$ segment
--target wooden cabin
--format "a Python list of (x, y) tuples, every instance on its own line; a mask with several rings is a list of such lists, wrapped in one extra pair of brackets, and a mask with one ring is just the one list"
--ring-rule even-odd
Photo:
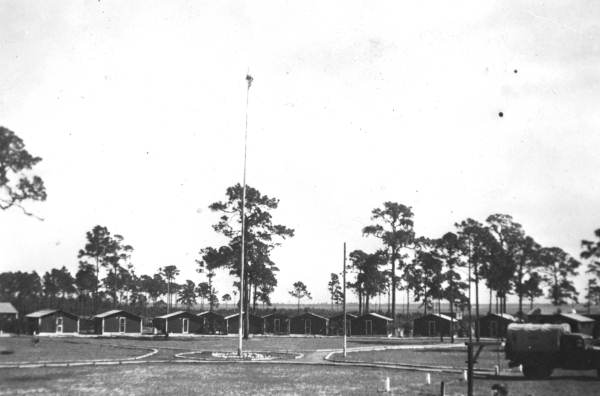
[[(223, 319), (225, 320), (226, 332), (228, 334), (233, 334), (238, 333), (239, 329), (239, 313), (227, 316)], [(252, 334), (262, 334), (263, 330), (263, 320), (261, 317), (251, 314), (249, 316), (249, 332)], [(245, 317), (242, 319), (245, 320)]]
[(442, 314), (432, 313), (413, 320), (413, 334), (416, 336), (426, 336), (430, 337), (437, 336), (450, 336), (451, 331), (456, 331), (458, 322), (454, 319)]
[(290, 321), (290, 333), (294, 334), (317, 335), (327, 335), (329, 319), (325, 317), (309, 312), (304, 313), (294, 317)]
[(141, 335), (143, 330), (143, 326), (141, 317), (123, 310), (111, 310), (94, 316), (95, 333), (105, 335)]
[(479, 333), (480, 337), (499, 338), (505, 338), (506, 334), (507, 326), (512, 323), (516, 323), (518, 322), (516, 318), (509, 314), (498, 314), (489, 312), (487, 315), (479, 318)]
[(290, 334), (290, 320), (288, 316), (282, 313), (278, 312), (273, 312), (262, 317), (263, 321), (264, 328), (263, 333), (280, 334)]
[[(344, 316), (343, 313), (329, 318), (329, 330), (328, 335), (343, 335), (343, 320)], [(353, 314), (347, 313), (346, 316), (346, 335), (351, 337), (352, 333), (352, 321), (356, 319), (358, 316)]]
[(26, 315), (26, 316), (31, 334), (48, 335), (54, 335), (69, 334), (73, 335), (79, 333), (79, 323), (78, 316), (59, 309), (44, 309)]
[(13, 305), (9, 302), (0, 302), (0, 333), (7, 332), (15, 332), (16, 322), (18, 318), (18, 312)]
[(184, 335), (201, 333), (203, 320), (194, 314), (186, 311), (177, 311), (172, 313), (171, 313), (154, 318), (152, 322), (155, 330), (159, 333), (163, 333), (171, 335)]
[(393, 320), (385, 316), (375, 313), (367, 313), (358, 317), (352, 321), (352, 334), (356, 336), (361, 335), (386, 335), (391, 334), (391, 329), (393, 325)]
[(222, 315), (218, 314), (213, 311), (207, 311), (197, 314), (197, 316), (202, 322), (200, 333), (205, 334), (226, 334), (226, 323), (225, 319)]

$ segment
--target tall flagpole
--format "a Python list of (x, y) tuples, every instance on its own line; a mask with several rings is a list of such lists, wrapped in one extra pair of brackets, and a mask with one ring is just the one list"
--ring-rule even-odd
[(347, 330), (346, 297), (346, 244), (344, 241), (343, 250), (343, 329), (344, 327), (343, 334), (343, 355), (345, 358), (347, 354), (346, 350), (347, 340)]
[(244, 290), (245, 292), (244, 281), (245, 253), (245, 216), (246, 182), (247, 141), (248, 123), (248, 114), (249, 92), (253, 79), (248, 73), (246, 76), (247, 84), (247, 96), (246, 107), (245, 124), (244, 147), (243, 183), (242, 188), (241, 217), (241, 249), (240, 272), (240, 298), (238, 340), (238, 356), (243, 357), (243, 324)]

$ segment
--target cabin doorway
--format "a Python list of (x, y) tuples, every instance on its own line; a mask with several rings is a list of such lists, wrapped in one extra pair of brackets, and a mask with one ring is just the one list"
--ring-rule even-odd
[(57, 317), (56, 320), (56, 333), (63, 333), (64, 325), (64, 321), (63, 317)]
[(372, 321), (373, 320), (366, 320), (365, 323), (365, 335), (371, 335), (373, 334)]
[(304, 326), (305, 334), (311, 334), (311, 321), (310, 319), (306, 319), (304, 322)]
[(428, 324), (428, 336), (435, 336), (436, 334), (436, 325), (435, 321), (429, 321)]
[(274, 319), (274, 333), (279, 333), (281, 332), (281, 328), (280, 319)]
[(119, 320), (119, 332), (121, 333), (125, 333), (126, 329), (126, 318), (122, 317), (120, 317)]
[(495, 338), (498, 336), (498, 322), (496, 321), (491, 321), (489, 324), (489, 331), (490, 337)]
[(189, 332), (189, 318), (183, 318), (182, 321), (182, 330), (183, 334), (188, 334)]

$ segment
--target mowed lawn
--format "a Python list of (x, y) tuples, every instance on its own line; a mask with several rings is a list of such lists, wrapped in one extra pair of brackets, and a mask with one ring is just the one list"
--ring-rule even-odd
[(12, 362), (47, 362), (54, 361), (58, 362), (84, 360), (97, 359), (122, 359), (142, 355), (147, 352), (145, 349), (134, 349), (113, 347), (102, 343), (94, 342), (87, 339), (64, 337), (58, 338), (40, 337), (39, 342), (34, 344), (31, 336), (20, 336), (18, 337), (4, 337), (0, 338), (0, 365)]
[[(442, 366), (460, 369), (466, 368), (467, 354), (466, 346), (449, 349), (409, 350), (394, 350), (392, 349), (380, 351), (352, 352), (347, 355), (347, 360), (352, 361), (415, 364), (437, 366)], [(495, 347), (486, 347), (482, 351), (477, 360), (475, 367), (478, 368), (493, 369), (496, 364), (503, 368), (507, 368), (509, 362), (504, 359), (504, 352)], [(342, 354), (337, 354), (334, 356), (336, 360), (343, 360)]]
[[(348, 353), (346, 360), (351, 361), (357, 361), (369, 363), (393, 363), (442, 367), (447, 367), (457, 369), (466, 369), (467, 352), (466, 348), (450, 349), (410, 350), (390, 350), (376, 351), (354, 352)], [(507, 374), (506, 371), (510, 371), (510, 375), (519, 380), (523, 375), (515, 369), (508, 368), (508, 362), (504, 357), (504, 352), (495, 347), (486, 347), (482, 351), (475, 365), (475, 369), (487, 369), (492, 370), (496, 365)], [(596, 380), (596, 370), (579, 371), (555, 369), (553, 373), (553, 377), (563, 377), (578, 378)], [(336, 361), (344, 361), (343, 355), (337, 354), (333, 356)], [(596, 382), (597, 388), (596, 394), (600, 395), (600, 379)]]
[[(200, 337), (171, 337), (167, 339), (161, 338), (142, 338), (138, 339), (116, 338), (105, 338), (95, 339), (94, 342), (115, 345), (129, 345), (179, 349), (183, 350), (224, 351), (237, 350), (238, 342), (237, 337), (208, 336)], [(342, 337), (317, 337), (255, 336), (243, 341), (244, 349), (250, 351), (298, 352), (308, 352), (322, 349), (327, 350), (342, 349)], [(370, 338), (372, 339), (348, 339), (348, 347), (370, 345), (374, 343), (383, 345), (390, 343), (385, 339)], [(406, 338), (397, 342), (408, 343), (417, 343)]]
[[(382, 369), (280, 364), (210, 364), (153, 364), (139, 365), (27, 369), (0, 369), (0, 395), (28, 395), (33, 394), (56, 395), (158, 395), (168, 394), (189, 395), (200, 394), (227, 395), (378, 395), (382, 388), (386, 377), (390, 378), (393, 395), (439, 395), (440, 382), (445, 381), (447, 395), (466, 394), (466, 385), (457, 374), (442, 374), (432, 373), (430, 385), (425, 384), (426, 373), (420, 372)], [(544, 381), (530, 381), (522, 379), (505, 380), (511, 395), (589, 395), (598, 394), (600, 384), (593, 378), (559, 377)], [(476, 380), (475, 385), (475, 395), (488, 395), (493, 384), (499, 382), (495, 380)]]

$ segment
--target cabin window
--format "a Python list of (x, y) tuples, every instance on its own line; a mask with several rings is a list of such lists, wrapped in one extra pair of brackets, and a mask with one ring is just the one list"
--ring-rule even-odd
[(119, 332), (121, 333), (125, 333), (126, 329), (126, 318), (124, 317), (120, 317), (119, 320)]

